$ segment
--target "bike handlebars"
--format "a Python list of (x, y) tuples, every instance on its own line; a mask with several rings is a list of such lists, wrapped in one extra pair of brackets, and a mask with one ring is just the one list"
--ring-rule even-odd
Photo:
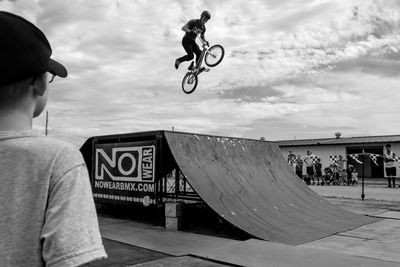
[(208, 42), (203, 40), (203, 39), (198, 36), (203, 32), (201, 30), (196, 27), (191, 30), (195, 31), (193, 32), (196, 33), (197, 38), (201, 41), (203, 47), (204, 46), (209, 46)]
[(209, 46), (208, 42), (203, 40), (203, 39), (198, 36), (198, 38), (201, 42), (203, 47), (204, 46), (205, 48), (205, 46)]

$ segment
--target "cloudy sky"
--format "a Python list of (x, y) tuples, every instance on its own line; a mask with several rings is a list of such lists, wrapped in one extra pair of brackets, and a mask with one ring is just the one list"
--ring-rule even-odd
[[(396, 0), (247, 0), (146, 0), (0, 0), (0, 8), (23, 16), (43, 30), (52, 45), (54, 58), (63, 63), (69, 71), (68, 79), (58, 79), (52, 84), (48, 108), (50, 134), (79, 143), (89, 136), (165, 129), (219, 135), (276, 140), (333, 137), (338, 130), (344, 136), (400, 134), (400, 1)], [(180, 42), (184, 33), (180, 29), (188, 20), (199, 17), (201, 10), (211, 11), (212, 17), (207, 24), (206, 38), (210, 43), (223, 45), (226, 51), (224, 61), (209, 72), (200, 75), (198, 89), (189, 96), (182, 92), (180, 83), (189, 63), (183, 63), (178, 71), (173, 67), (174, 59), (185, 54)], [(34, 129), (44, 130), (45, 118), (44, 113), (34, 123)]]

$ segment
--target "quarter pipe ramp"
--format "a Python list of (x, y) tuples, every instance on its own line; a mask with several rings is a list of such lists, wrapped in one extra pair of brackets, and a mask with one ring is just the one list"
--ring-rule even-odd
[(272, 143), (255, 140), (238, 139), (171, 132), (164, 132), (169, 148), (177, 164), (193, 188), (210, 207), (233, 225), (259, 238), (276, 242), (294, 245), (305, 243), (376, 221), (375, 219), (349, 212), (328, 202), (308, 188), (294, 173), (283, 158), (278, 146)]

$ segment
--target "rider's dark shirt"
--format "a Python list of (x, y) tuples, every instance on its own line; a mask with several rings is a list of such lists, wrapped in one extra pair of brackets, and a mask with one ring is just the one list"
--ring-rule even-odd
[[(201, 34), (203, 37), (206, 30), (206, 29), (205, 25), (200, 23), (200, 19), (195, 19), (191, 20), (186, 24), (189, 29), (191, 30), (196, 27), (203, 31)], [(197, 35), (196, 34), (191, 32), (192, 33), (186, 33), (184, 37), (187, 38), (192, 39), (190, 40), (195, 40)]]

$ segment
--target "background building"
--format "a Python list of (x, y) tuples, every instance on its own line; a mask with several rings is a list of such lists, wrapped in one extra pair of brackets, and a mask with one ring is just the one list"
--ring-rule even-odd
[[(385, 146), (387, 144), (391, 144), (393, 153), (395, 151), (396, 156), (400, 156), (400, 135), (376, 136), (350, 137), (341, 137), (340, 133), (336, 133), (334, 138), (313, 139), (295, 140), (285, 140), (275, 142), (279, 145), (284, 157), (287, 158), (290, 150), (296, 155), (300, 154), (303, 159), (306, 155), (307, 150), (309, 150), (321, 160), (322, 166), (322, 170), (332, 163), (331, 157), (341, 155), (346, 159), (348, 164), (352, 164), (357, 170), (360, 178), (364, 174), (364, 178), (381, 178), (385, 176), (383, 162), (383, 158), (378, 156), (376, 159), (376, 165), (374, 162), (368, 155), (364, 157), (360, 156), (359, 161), (364, 161), (364, 164), (360, 164), (354, 159), (348, 156), (351, 154), (356, 154), (364, 152), (378, 155), (382, 155), (386, 151)], [(399, 163), (397, 163), (397, 176), (400, 177)], [(303, 166), (303, 173), (305, 173), (305, 166)]]

